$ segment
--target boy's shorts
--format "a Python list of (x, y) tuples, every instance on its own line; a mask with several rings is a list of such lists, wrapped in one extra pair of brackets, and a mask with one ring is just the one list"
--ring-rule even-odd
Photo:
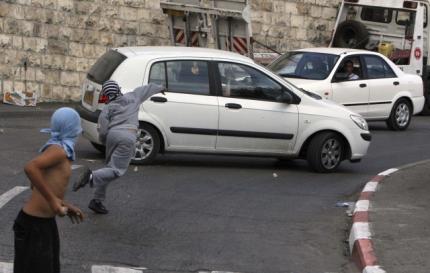
[(55, 218), (42, 218), (29, 215), (21, 210), (16, 219), (13, 228), (15, 236), (15, 248), (14, 273), (60, 273), (59, 248), (59, 238), (57, 226)]

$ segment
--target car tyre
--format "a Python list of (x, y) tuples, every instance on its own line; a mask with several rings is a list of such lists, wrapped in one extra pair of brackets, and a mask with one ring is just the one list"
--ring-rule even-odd
[(157, 131), (154, 127), (150, 125), (145, 123), (141, 123), (138, 130), (138, 135), (135, 148), (135, 154), (131, 161), (132, 164), (139, 165), (146, 165), (150, 164), (154, 162), (156, 157), (160, 151), (161, 144), (159, 135)]
[(91, 142), (92, 146), (101, 153), (103, 153), (104, 154), (106, 149), (107, 148), (103, 145), (93, 142)]
[(337, 28), (333, 43), (334, 47), (347, 48), (364, 49), (367, 44), (369, 40), (369, 33), (366, 27), (363, 23), (356, 21), (351, 20), (347, 20), (339, 24)]
[(389, 129), (396, 131), (403, 131), (407, 129), (409, 127), (413, 113), (412, 111), (412, 107), (409, 101), (405, 99), (400, 99), (400, 100), (396, 102), (391, 112), (389, 119), (386, 122)]
[(336, 171), (342, 161), (344, 157), (345, 149), (345, 145), (341, 137), (337, 133), (331, 132), (323, 132), (313, 137), (311, 141), (307, 150), (307, 159), (308, 163), (312, 170), (319, 173), (328, 173)]

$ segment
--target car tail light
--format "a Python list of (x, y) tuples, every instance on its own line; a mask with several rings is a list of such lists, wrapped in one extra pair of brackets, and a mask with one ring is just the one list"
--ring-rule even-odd
[(104, 95), (100, 95), (99, 98), (98, 103), (101, 103), (106, 104), (108, 101), (108, 96)]
[(408, 1), (404, 1), (403, 6), (404, 8), (415, 9), (418, 7), (418, 2)]

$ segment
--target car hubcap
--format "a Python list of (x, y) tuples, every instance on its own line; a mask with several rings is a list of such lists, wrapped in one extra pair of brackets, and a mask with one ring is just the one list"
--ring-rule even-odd
[(154, 145), (153, 139), (149, 132), (143, 129), (139, 129), (138, 132), (136, 144), (135, 149), (135, 153), (134, 160), (143, 160), (147, 158), (151, 153), (153, 151)]
[(395, 116), (398, 126), (403, 127), (407, 125), (409, 121), (410, 115), (410, 113), (408, 105), (404, 103), (402, 103), (398, 105), (396, 109), (396, 114)]
[(328, 139), (323, 145), (321, 156), (322, 163), (325, 168), (328, 169), (332, 169), (336, 167), (339, 163), (341, 159), (341, 146), (340, 142), (336, 139)]

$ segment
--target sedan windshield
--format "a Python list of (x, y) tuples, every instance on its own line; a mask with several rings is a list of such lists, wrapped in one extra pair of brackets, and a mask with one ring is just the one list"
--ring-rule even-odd
[(336, 63), (339, 58), (339, 56), (331, 54), (318, 53), (312, 52), (288, 52), (269, 65), (269, 69), (283, 77), (306, 79), (315, 80), (322, 80), (327, 78), (331, 72)]

